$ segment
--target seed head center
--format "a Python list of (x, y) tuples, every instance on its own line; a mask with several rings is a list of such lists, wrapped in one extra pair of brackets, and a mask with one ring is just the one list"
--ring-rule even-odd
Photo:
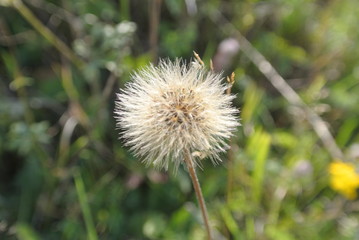
[(171, 128), (184, 128), (184, 124), (187, 128), (194, 124), (202, 119), (201, 114), (203, 107), (200, 101), (196, 97), (193, 90), (181, 88), (182, 89), (171, 90), (163, 93), (161, 97), (162, 103), (159, 107), (158, 112), (162, 117), (167, 125), (172, 127)]

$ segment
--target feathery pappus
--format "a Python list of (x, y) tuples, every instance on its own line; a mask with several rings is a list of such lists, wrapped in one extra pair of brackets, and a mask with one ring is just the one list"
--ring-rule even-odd
[(222, 75), (208, 70), (196, 60), (187, 65), (182, 61), (177, 59), (173, 62), (161, 59), (158, 66), (150, 65), (134, 73), (130, 82), (118, 93), (114, 112), (117, 123), (117, 127), (121, 129), (121, 137), (124, 141), (125, 146), (129, 146), (131, 151), (148, 165), (168, 170), (171, 163), (175, 171), (183, 161), (185, 154), (191, 154), (195, 165), (199, 164), (197, 160), (208, 157), (215, 163), (221, 162), (219, 153), (226, 151), (229, 147), (226, 141), (233, 133), (239, 125), (238, 109), (231, 105), (235, 95), (225, 93), (229, 85), (223, 82)]

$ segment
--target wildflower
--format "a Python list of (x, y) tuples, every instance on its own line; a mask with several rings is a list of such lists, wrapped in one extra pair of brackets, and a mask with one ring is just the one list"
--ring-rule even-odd
[(330, 184), (331, 188), (337, 191), (349, 199), (353, 200), (353, 199), (357, 198), (357, 190), (359, 187), (359, 177), (358, 173), (356, 173), (354, 165), (349, 163), (339, 162), (334, 162), (329, 165), (330, 180)]
[(198, 164), (198, 159), (209, 157), (214, 164), (220, 161), (219, 154), (229, 148), (225, 141), (232, 135), (238, 125), (238, 110), (231, 105), (234, 95), (224, 94), (228, 86), (221, 82), (222, 76), (206, 69), (196, 61), (188, 66), (178, 59), (174, 62), (167, 60), (161, 60), (158, 67), (151, 65), (133, 74), (132, 80), (117, 96), (115, 111), (118, 126), (122, 131), (122, 137), (128, 147), (148, 165), (152, 165), (168, 170), (169, 164), (173, 163), (175, 170), (183, 162), (185, 154), (191, 154), (194, 164)]

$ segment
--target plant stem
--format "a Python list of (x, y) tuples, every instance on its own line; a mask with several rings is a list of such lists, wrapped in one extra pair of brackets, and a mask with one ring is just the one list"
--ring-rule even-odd
[(74, 178), (75, 182), (76, 190), (79, 200), (80, 205), (84, 219), (87, 231), (87, 235), (89, 240), (98, 240), (98, 237), (91, 212), (87, 194), (86, 195), (85, 187), (80, 171), (76, 172), (75, 173)]
[(152, 62), (157, 62), (158, 52), (158, 33), (160, 20), (161, 8), (162, 0), (151, 0), (149, 3), (149, 27), (150, 31), (149, 35), (150, 53), (152, 58)]
[(210, 228), (208, 215), (207, 210), (200, 185), (198, 179), (194, 166), (191, 154), (187, 151), (186, 150), (184, 159), (187, 165), (188, 170), (193, 184), (196, 195), (202, 214), (204, 222), (208, 237), (208, 240), (212, 240), (212, 237)]
[(13, 6), (40, 34), (47, 40), (62, 54), (67, 58), (75, 65), (80, 69), (84, 67), (85, 63), (82, 59), (81, 59), (61, 40), (42, 23), (30, 10), (21, 0), (15, 0), (17, 1), (13, 1)]

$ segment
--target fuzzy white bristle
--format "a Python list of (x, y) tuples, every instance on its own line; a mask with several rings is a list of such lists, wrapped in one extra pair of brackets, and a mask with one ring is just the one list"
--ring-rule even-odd
[(214, 163), (221, 161), (218, 154), (229, 148), (225, 141), (229, 138), (239, 125), (238, 110), (232, 106), (233, 95), (224, 94), (228, 86), (222, 83), (222, 75), (208, 71), (198, 64), (192, 64), (188, 66), (179, 60), (174, 62), (162, 60), (157, 67), (151, 65), (134, 74), (131, 81), (121, 92), (117, 94), (117, 98), (115, 110), (117, 125), (121, 130), (121, 134), (126, 146), (129, 146), (131, 150), (147, 164), (167, 169), (172, 162), (175, 170), (182, 163), (186, 152), (192, 153), (195, 165), (198, 158), (209, 157)]

